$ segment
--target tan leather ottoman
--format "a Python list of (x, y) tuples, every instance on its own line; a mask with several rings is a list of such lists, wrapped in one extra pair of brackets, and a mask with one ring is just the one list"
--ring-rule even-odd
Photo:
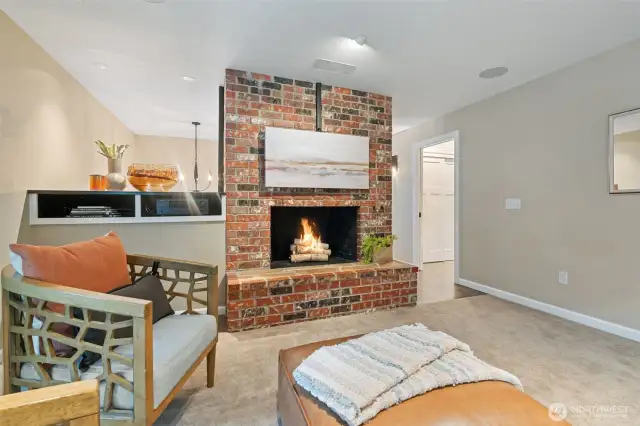
[[(521, 426), (568, 425), (568, 423), (551, 420), (545, 407), (511, 385), (503, 382), (489, 381), (444, 388), (432, 391), (404, 402), (380, 413), (365, 425), (370, 426), (432, 426)], [(280, 351), (279, 362), (277, 405), (278, 418), (281, 426), (334, 426), (345, 425), (328, 408), (297, 385), (292, 376), (293, 371), (304, 359), (321, 346), (336, 344), (358, 336), (349, 337), (313, 343)]]

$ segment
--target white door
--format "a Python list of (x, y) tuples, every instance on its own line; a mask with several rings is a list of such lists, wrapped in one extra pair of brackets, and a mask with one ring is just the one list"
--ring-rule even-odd
[(422, 241), (422, 257), (423, 263), (454, 260), (454, 163), (453, 158), (424, 157), (423, 162), (422, 211), (421, 219)]

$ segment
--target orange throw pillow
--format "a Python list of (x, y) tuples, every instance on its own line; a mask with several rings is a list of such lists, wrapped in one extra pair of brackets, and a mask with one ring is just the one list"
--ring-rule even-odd
[(74, 243), (58, 247), (46, 246), (37, 246), (21, 244), (10, 244), (9, 248), (12, 253), (12, 264), (22, 264), (14, 269), (26, 277), (60, 285), (104, 293), (131, 283), (126, 257), (126, 251), (118, 236), (111, 232), (107, 235), (88, 241)]

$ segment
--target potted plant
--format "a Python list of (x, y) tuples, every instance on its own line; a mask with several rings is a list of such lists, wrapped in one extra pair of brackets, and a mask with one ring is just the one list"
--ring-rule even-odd
[(122, 190), (127, 186), (126, 178), (122, 172), (122, 158), (129, 145), (114, 145), (109, 146), (100, 140), (95, 140), (94, 142), (98, 149), (98, 153), (107, 158), (108, 162), (108, 173), (106, 176), (106, 189), (114, 191)]
[(387, 263), (393, 261), (393, 241), (398, 237), (392, 234), (383, 236), (374, 234), (369, 234), (364, 237), (362, 251), (362, 262), (367, 264), (370, 263)]

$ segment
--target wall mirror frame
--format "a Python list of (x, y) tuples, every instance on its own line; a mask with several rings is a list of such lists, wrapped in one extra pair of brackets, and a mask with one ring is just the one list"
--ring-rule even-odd
[(614, 114), (609, 116), (609, 194), (640, 193), (640, 108)]

